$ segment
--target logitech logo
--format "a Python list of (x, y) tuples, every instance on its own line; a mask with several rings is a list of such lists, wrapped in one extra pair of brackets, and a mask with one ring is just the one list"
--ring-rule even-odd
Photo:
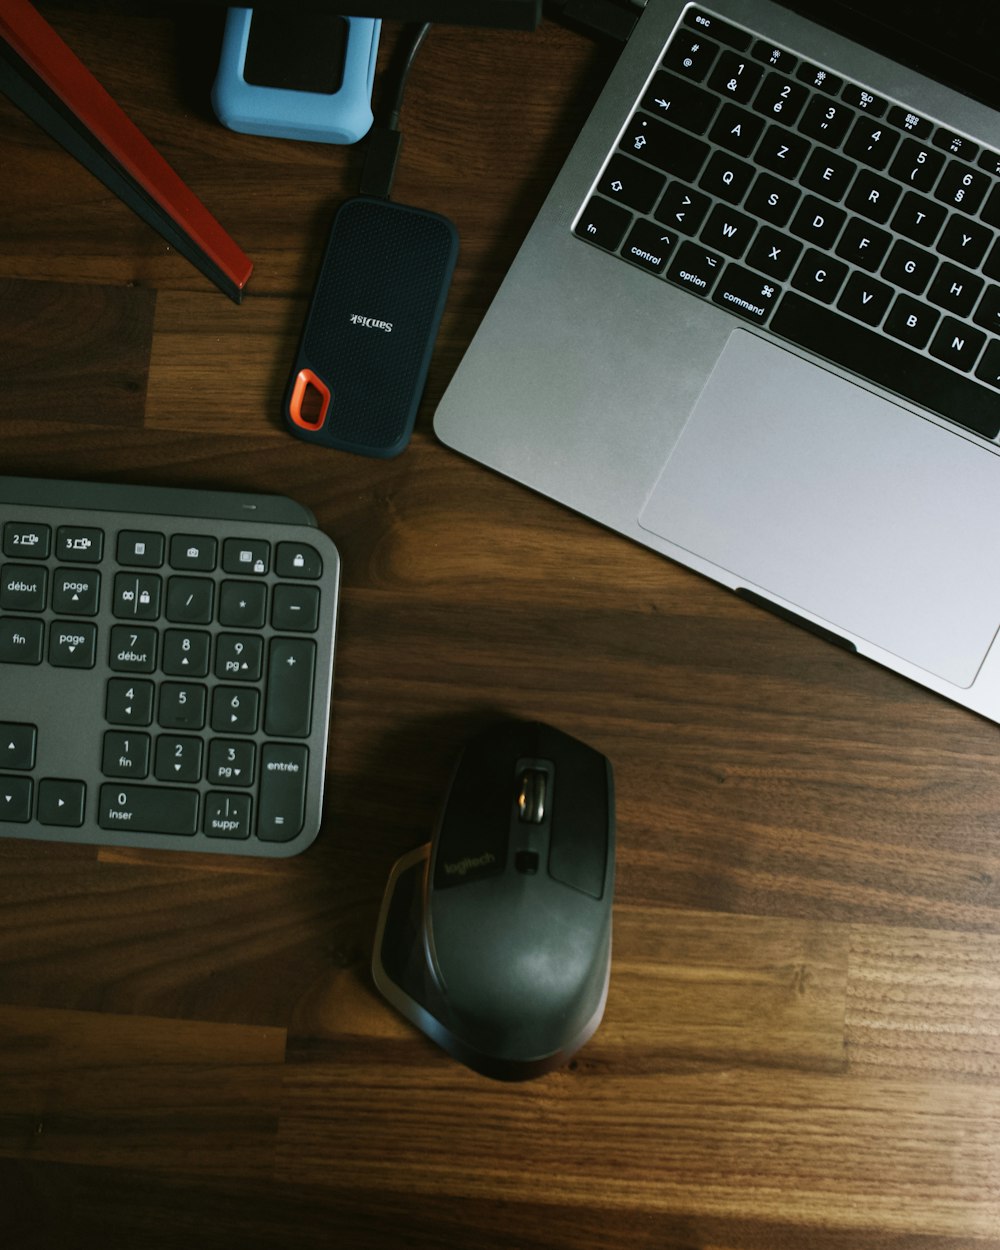
[(445, 873), (451, 876), (465, 876), (469, 871), (491, 865), (496, 862), (496, 855), (488, 851), (475, 858), (468, 856), (461, 860), (453, 863), (443, 863)]
[(352, 324), (361, 326), (365, 328), (381, 330), (390, 334), (393, 329), (393, 324), (387, 321), (371, 318), (356, 314), (352, 314), (349, 319)]

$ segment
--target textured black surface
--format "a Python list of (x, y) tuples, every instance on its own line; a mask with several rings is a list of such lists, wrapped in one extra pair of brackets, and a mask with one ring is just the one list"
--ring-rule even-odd
[(450, 221), (435, 214), (373, 198), (359, 197), (345, 203), (336, 216), (314, 293), (293, 375), (308, 367), (324, 381), (331, 391), (330, 411), (323, 428), (315, 433), (291, 426), (298, 435), (345, 449), (381, 456), (394, 455), (404, 447), (413, 426), (457, 252), (457, 237)]

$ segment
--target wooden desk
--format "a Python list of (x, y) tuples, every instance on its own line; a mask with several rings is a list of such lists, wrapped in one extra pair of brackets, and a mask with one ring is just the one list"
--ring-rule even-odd
[[(285, 435), (279, 401), (331, 210), (356, 188), (361, 153), (229, 134), (214, 122), (208, 101), (218, 23), (203, 11), (47, 3), (42, 10), (257, 262), (245, 304), (236, 308), (6, 103), (0, 100), (0, 462), (3, 472), (287, 492), (312, 508), (343, 554), (344, 579), (325, 830), (305, 856), (276, 863), (2, 841), (0, 854), (0, 1239), (13, 1247), (512, 1248), (523, 1250), (979, 1250), (1000, 1247), (1000, 740), (996, 727), (750, 607), (720, 589), (443, 449), (431, 435), (432, 412), (607, 68), (587, 40), (549, 24), (534, 35), (436, 29), (409, 85), (398, 198), (451, 215), (462, 237), (461, 258), (415, 440), (404, 456), (386, 464), (315, 450)], [(368, 967), (380, 895), (395, 858), (427, 839), (455, 752), (469, 733), (499, 713), (544, 718), (606, 751), (617, 771), (619, 831), (614, 967), (605, 1023), (571, 1067), (524, 1086), (496, 1085), (461, 1068), (401, 1019), (372, 989)]]

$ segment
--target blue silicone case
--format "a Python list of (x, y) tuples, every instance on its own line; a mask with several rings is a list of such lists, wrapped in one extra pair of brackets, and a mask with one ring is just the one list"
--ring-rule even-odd
[(219, 68), (212, 91), (212, 104), (221, 123), (237, 132), (299, 140), (343, 144), (354, 143), (366, 135), (373, 122), (371, 99), (381, 23), (381, 19), (345, 17), (348, 28), (341, 89), (331, 93), (292, 90), (250, 84), (243, 78), (252, 14), (252, 8), (232, 8), (228, 9)]

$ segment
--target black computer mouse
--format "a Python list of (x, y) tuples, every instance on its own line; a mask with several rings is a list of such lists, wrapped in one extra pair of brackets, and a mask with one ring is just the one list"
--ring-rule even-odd
[(477, 735), (465, 746), (455, 769), (432, 843), (403, 858), (394, 868), (384, 900), (373, 962), (376, 984), (401, 1011), (459, 1060), (487, 1075), (508, 1080), (532, 1078), (566, 1062), (591, 1036), (602, 1019), (609, 981), (615, 856), (614, 786), (611, 765), (602, 754), (557, 729), (536, 722), (504, 721)]

